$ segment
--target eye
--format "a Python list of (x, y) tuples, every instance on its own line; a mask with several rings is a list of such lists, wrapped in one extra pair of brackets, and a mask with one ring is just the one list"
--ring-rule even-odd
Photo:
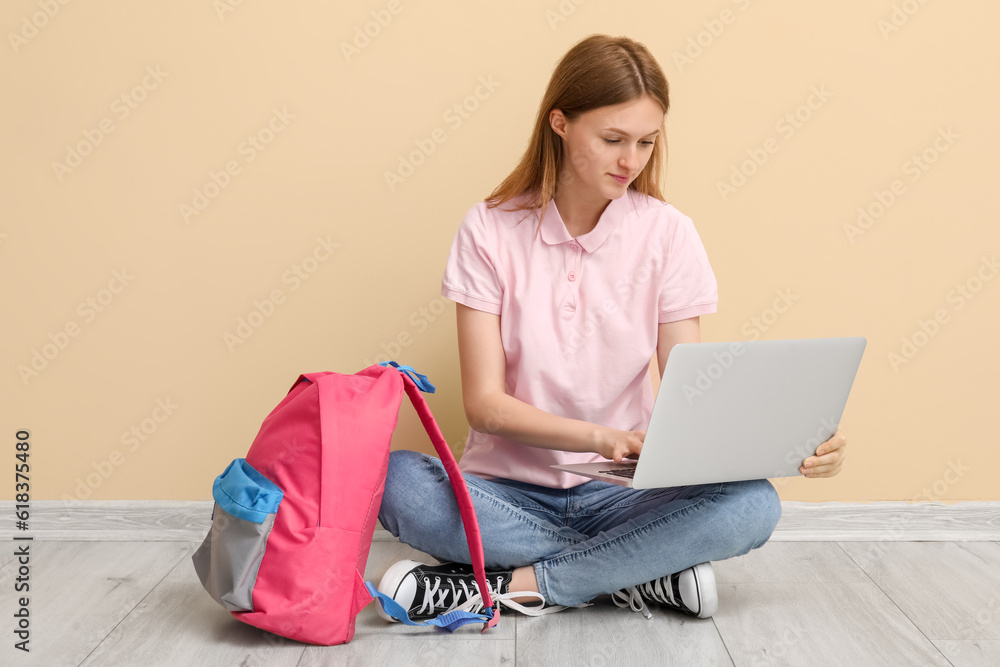
[[(604, 139), (604, 141), (608, 144), (615, 144), (620, 143), (620, 140)], [(640, 143), (648, 146), (653, 145), (654, 141), (649, 141), (645, 140), (640, 142)]]

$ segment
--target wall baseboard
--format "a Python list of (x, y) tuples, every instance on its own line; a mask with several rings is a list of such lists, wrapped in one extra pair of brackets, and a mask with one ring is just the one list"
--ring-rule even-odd
[[(888, 501), (861, 503), (782, 501), (783, 513), (770, 541), (1000, 541), (1000, 501), (983, 502), (973, 501), (955, 503)], [(15, 501), (0, 501), (0, 540), (29, 536), (40, 541), (202, 541), (208, 532), (213, 501), (93, 501), (31, 501), (27, 531), (15, 529)], [(396, 541), (394, 537), (378, 525), (373, 539), (377, 541)]]

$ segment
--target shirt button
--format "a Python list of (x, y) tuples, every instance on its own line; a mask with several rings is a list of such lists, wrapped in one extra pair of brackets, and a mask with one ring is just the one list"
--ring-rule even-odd
[(568, 279), (573, 282), (576, 278), (576, 276), (575, 272), (571, 271), (568, 275)]
[(576, 251), (579, 249), (577, 245), (573, 244), (570, 247), (571, 250)]

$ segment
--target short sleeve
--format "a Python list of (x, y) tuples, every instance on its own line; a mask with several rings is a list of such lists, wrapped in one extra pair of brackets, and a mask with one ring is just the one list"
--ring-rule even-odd
[(441, 284), (441, 295), (470, 307), (497, 315), (501, 314), (502, 295), (503, 291), (495, 255), (485, 223), (477, 205), (466, 214), (453, 240)]
[(708, 259), (707, 253), (691, 218), (678, 213), (674, 218), (673, 230), (665, 249), (663, 281), (660, 290), (658, 304), (658, 323), (667, 323), (716, 312), (718, 302), (717, 281)]

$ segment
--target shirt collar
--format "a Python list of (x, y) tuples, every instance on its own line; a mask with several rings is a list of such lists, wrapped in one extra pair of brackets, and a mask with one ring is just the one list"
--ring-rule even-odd
[(554, 245), (576, 240), (589, 254), (595, 252), (612, 233), (633, 207), (630, 189), (626, 191), (620, 198), (610, 200), (600, 217), (596, 226), (590, 231), (574, 239), (569, 233), (553, 199), (549, 201), (541, 225), (540, 235), (547, 244)]

